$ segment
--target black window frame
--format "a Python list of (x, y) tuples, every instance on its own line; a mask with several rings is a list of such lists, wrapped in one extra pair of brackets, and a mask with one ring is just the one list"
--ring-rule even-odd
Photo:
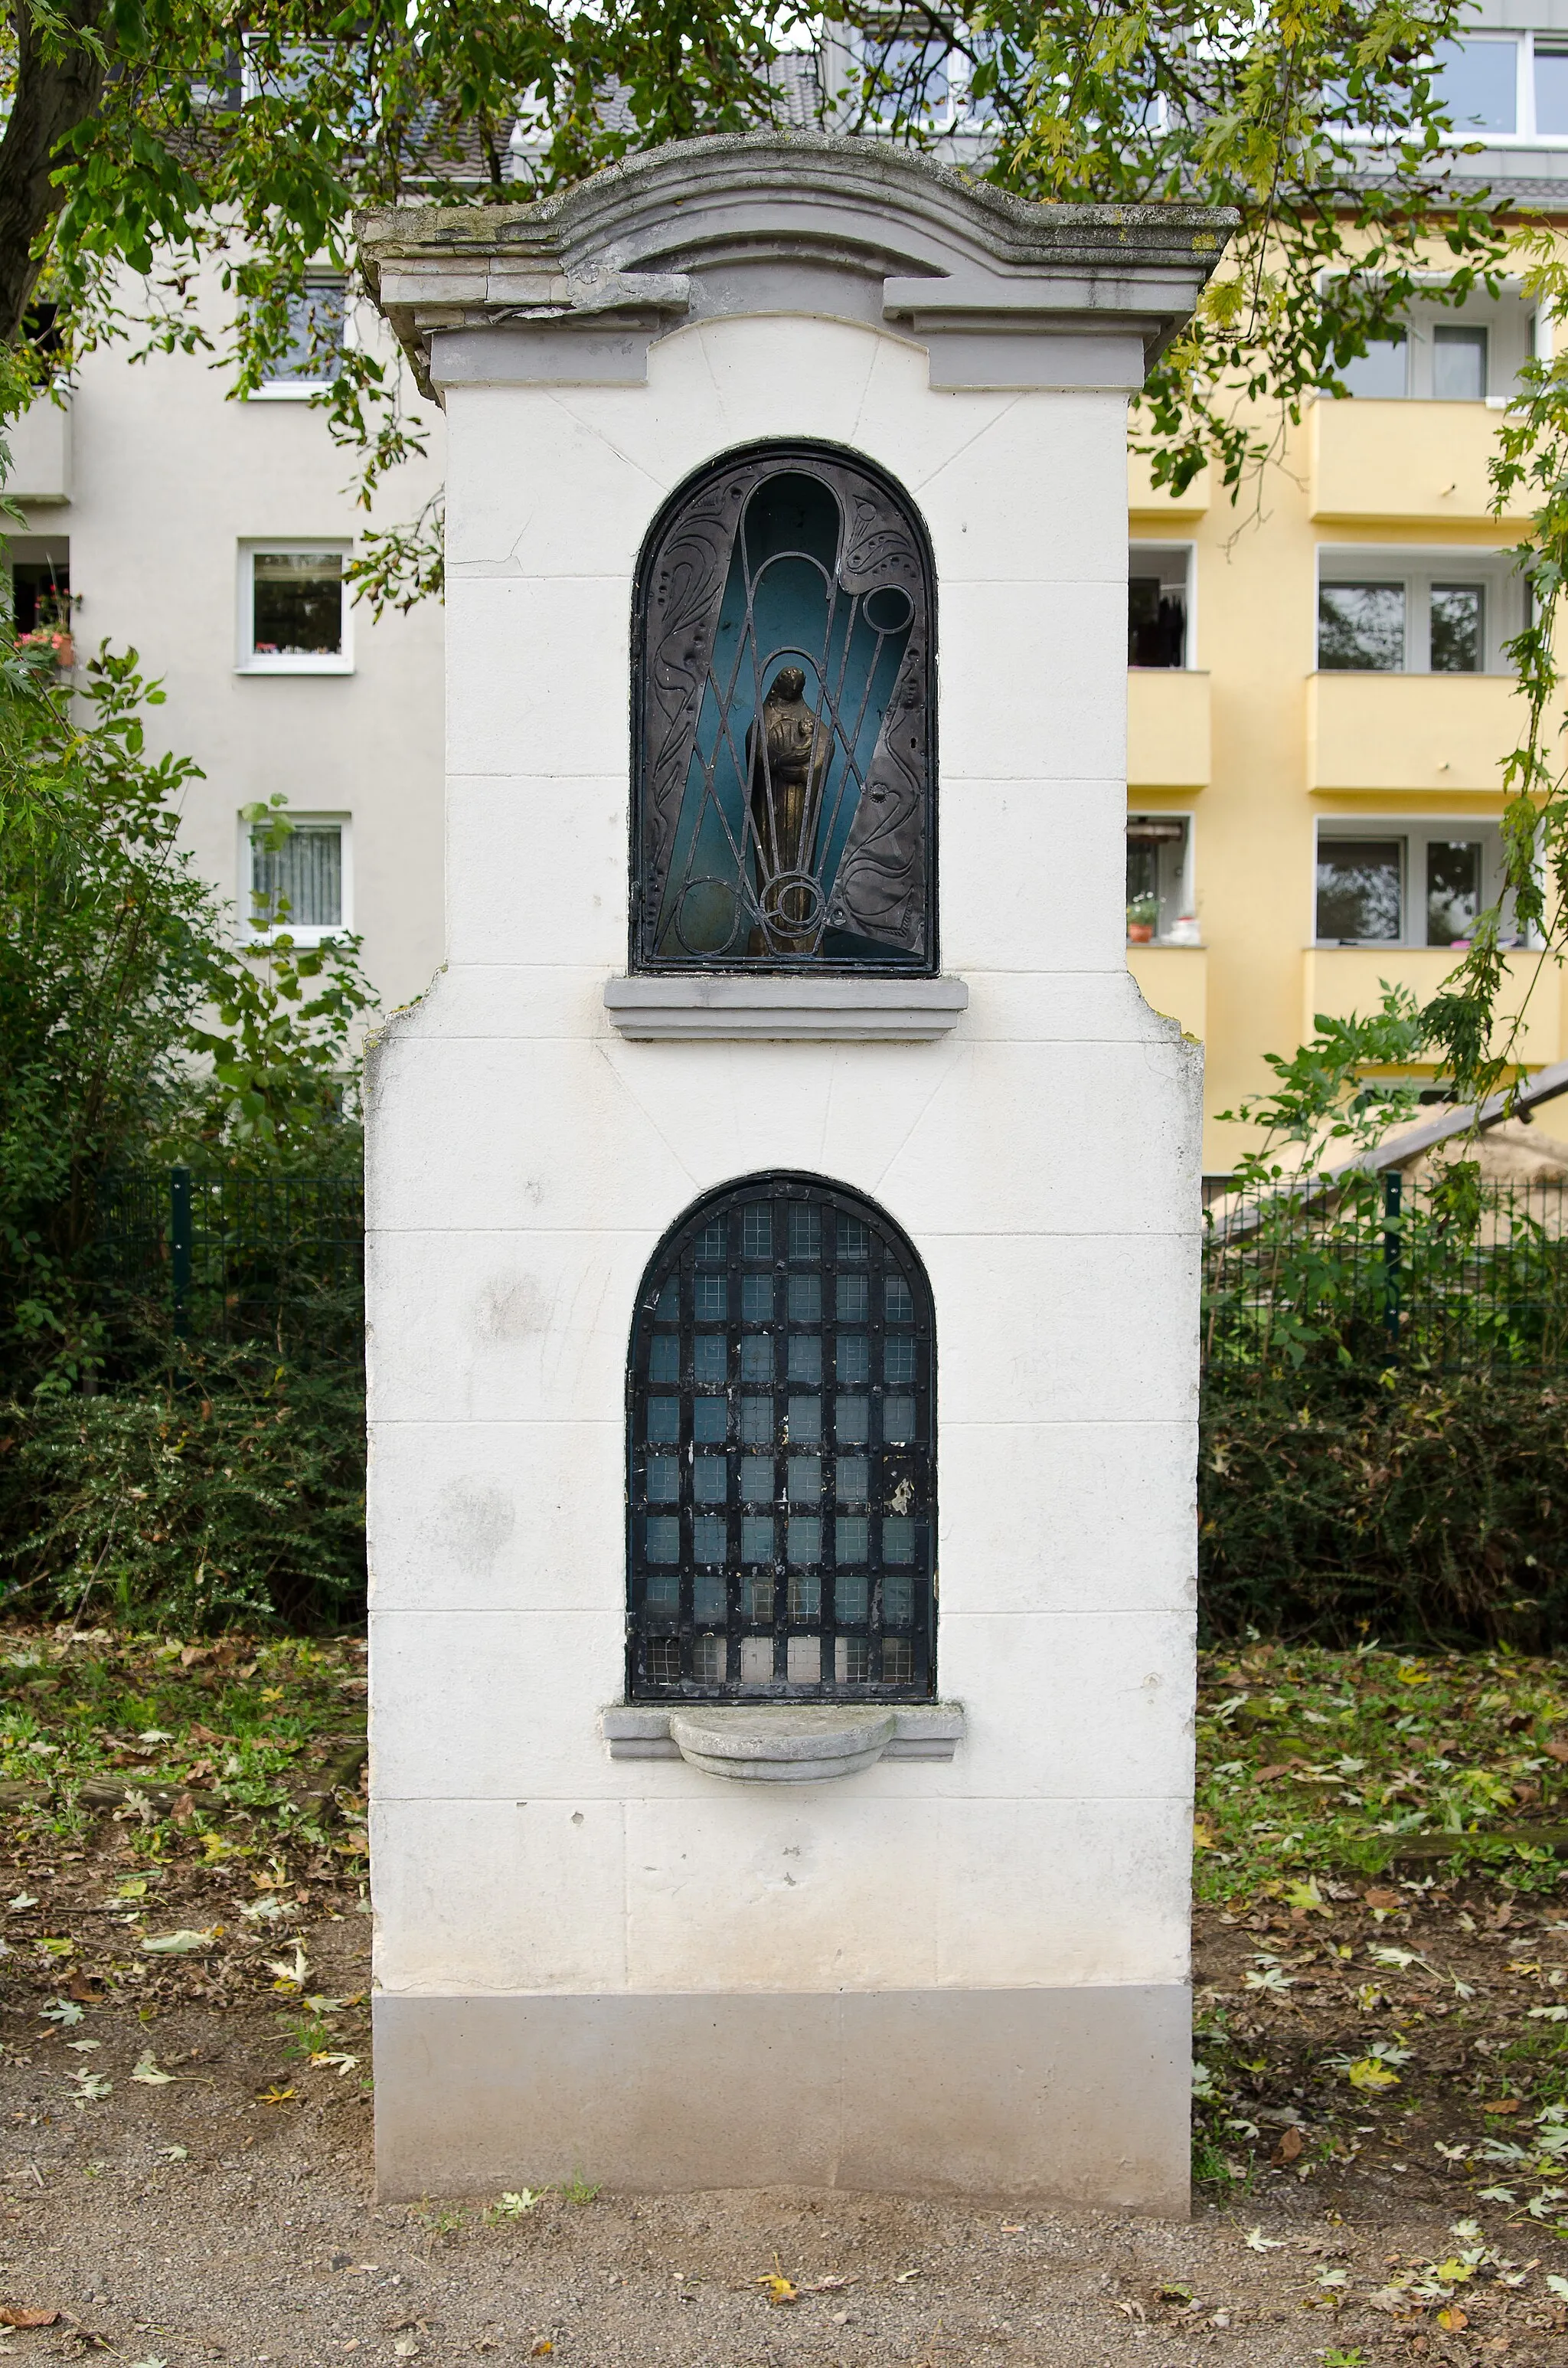
[[(926, 1267), (905, 1232), (873, 1201), (834, 1180), (800, 1171), (760, 1171), (706, 1192), (669, 1227), (642, 1273), (632, 1323), (626, 1383), (627, 1700), (637, 1702), (928, 1701), (937, 1695), (937, 1528), (936, 1322)], [(716, 1565), (695, 1555), (696, 1451), (720, 1448), (718, 1439), (696, 1440), (694, 1407), (723, 1401), (722, 1452), (725, 1460), (723, 1611), (697, 1611), (699, 1583), (712, 1590)], [(789, 1467), (791, 1449), (819, 1461), (817, 1602), (812, 1611), (790, 1608)], [(818, 1436), (789, 1440), (790, 1388), (786, 1352), (771, 1349), (771, 1382), (744, 1377), (741, 1339), (760, 1335), (809, 1339), (821, 1340), (821, 1383), (798, 1385), (796, 1396), (818, 1398)], [(854, 1579), (865, 1588), (866, 1612), (839, 1615), (837, 1459), (867, 1460), (866, 1489), (844, 1518), (868, 1521), (868, 1552), (855, 1558)], [(698, 1379), (693, 1286), (699, 1271), (724, 1278), (724, 1313), (706, 1328), (725, 1341), (722, 1380)], [(883, 1349), (890, 1328), (886, 1283), (894, 1275), (907, 1286), (911, 1313), (892, 1316), (894, 1337), (914, 1341), (913, 1379), (887, 1381)], [(832, 1371), (840, 1323), (867, 1337), (866, 1378), (836, 1379)], [(884, 1403), (890, 1394), (915, 1398), (914, 1440), (884, 1440)], [(772, 1555), (750, 1560), (742, 1550), (746, 1505), (772, 1520)], [(790, 1274), (822, 1279), (818, 1318), (788, 1315)], [(766, 1678), (741, 1678), (742, 1638), (770, 1635), (773, 1668)], [(748, 1453), (773, 1460), (771, 1497), (743, 1497), (742, 1465)], [(791, 1211), (815, 1208), (821, 1244), (815, 1254), (790, 1253)], [(820, 1638), (817, 1679), (789, 1676), (789, 1641), (801, 1636)], [(723, 1635), (723, 1676), (697, 1675), (692, 1663), (698, 1636)], [(647, 1522), (678, 1520), (678, 1561), (649, 1555)], [(889, 1516), (913, 1520), (912, 1560), (889, 1559), (882, 1525)], [(744, 1212), (767, 1203), (772, 1212), (767, 1250), (745, 1254)], [(867, 1276), (866, 1315), (839, 1316), (839, 1274)], [(678, 1338), (678, 1376), (653, 1378), (650, 1367), (654, 1336)], [(647, 1483), (651, 1457), (676, 1461), (677, 1497), (652, 1497)], [(838, 1438), (839, 1396), (865, 1401), (865, 1439)], [(678, 1402), (678, 1437), (650, 1437), (649, 1401)], [(771, 1276), (770, 1314), (745, 1316), (743, 1280)], [(865, 1642), (867, 1676), (838, 1676), (839, 1638)], [(884, 1676), (884, 1645), (891, 1635), (910, 1644), (908, 1676)], [(748, 1439), (744, 1400), (755, 1408), (766, 1394), (772, 1397), (768, 1436)], [(840, 1255), (840, 1219), (866, 1227), (867, 1257)], [(909, 1587), (909, 1619), (887, 1611), (889, 1577)], [(670, 1281), (678, 1281), (678, 1322), (654, 1320)], [(676, 1605), (649, 1601), (652, 1578), (677, 1584)], [(747, 1589), (772, 1580), (767, 1615), (748, 1608)], [(700, 1255), (714, 1223), (725, 1227), (722, 1256)], [(666, 1653), (672, 1639), (678, 1645), (678, 1674), (657, 1666)]]
[[(854, 449), (814, 438), (750, 442), (716, 456), (678, 485), (658, 510), (643, 540), (632, 582), (631, 631), (629, 971), (640, 975), (731, 973), (913, 977), (939, 975), (938, 901), (937, 586), (931, 539), (912, 494), (887, 471)], [(795, 472), (858, 476), (892, 507), (919, 570), (925, 646), (917, 669), (924, 739), (923, 832), (924, 852), (923, 942), (916, 956), (811, 956), (797, 960), (734, 952), (672, 956), (656, 950), (665, 884), (651, 818), (650, 770), (664, 772), (650, 728), (651, 686), (662, 683), (668, 704), (668, 652), (673, 641), (680, 665), (700, 656), (706, 673), (705, 619), (688, 587), (704, 570), (711, 570), (721, 598), (739, 522), (722, 518), (723, 497), (736, 480)], [(662, 569), (678, 529), (691, 529), (680, 557), (688, 583), (674, 620), (680, 630), (651, 654), (651, 609), (661, 594)], [(669, 837), (670, 855), (686, 791), (687, 760), (680, 765)]]

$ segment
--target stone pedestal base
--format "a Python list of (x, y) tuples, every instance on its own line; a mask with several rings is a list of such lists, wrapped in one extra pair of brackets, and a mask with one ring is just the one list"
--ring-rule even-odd
[(1184, 1985), (974, 1991), (685, 1995), (379, 1996), (375, 2002), (377, 2169), (383, 2200), (495, 2192), (584, 2176), (622, 2189), (665, 2192), (792, 2184), (869, 2192), (1050, 2198), (1185, 2216), (1188, 2207), (1189, 1993)]

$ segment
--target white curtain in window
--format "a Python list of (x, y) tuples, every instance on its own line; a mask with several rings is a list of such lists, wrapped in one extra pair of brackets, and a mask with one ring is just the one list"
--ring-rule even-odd
[(296, 824), (279, 848), (268, 849), (257, 836), (252, 842), (252, 879), (255, 917), (276, 927), (313, 928), (335, 927), (342, 922), (342, 831), (338, 824)]

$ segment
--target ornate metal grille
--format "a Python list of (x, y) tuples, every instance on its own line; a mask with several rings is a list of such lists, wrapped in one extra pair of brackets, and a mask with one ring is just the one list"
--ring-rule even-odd
[(753, 1178), (700, 1201), (666, 1239), (645, 1275), (633, 1330), (629, 1388), (629, 1684), (631, 1698), (922, 1699), (934, 1692), (934, 1326), (929, 1290), (917, 1255), (882, 1213), (860, 1198), (808, 1177)]
[(640, 574), (637, 607), (637, 762), (632, 963), (642, 968), (767, 966), (933, 971), (935, 965), (931, 569), (924, 536), (907, 499), (864, 463), (816, 448), (773, 448), (728, 460), (679, 494), (654, 526)]

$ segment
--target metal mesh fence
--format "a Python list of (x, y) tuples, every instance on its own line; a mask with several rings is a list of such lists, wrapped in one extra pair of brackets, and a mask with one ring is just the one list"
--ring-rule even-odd
[(1202, 1346), (1210, 1372), (1266, 1363), (1405, 1364), (1449, 1372), (1498, 1367), (1549, 1372), (1568, 1367), (1568, 1186), (1562, 1179), (1488, 1183), (1467, 1194), (1436, 1178), (1411, 1180), (1392, 1172), (1345, 1178), (1331, 1191), (1260, 1196), (1219, 1195), (1206, 1210)]
[(166, 1319), (176, 1336), (228, 1344), (268, 1342), (289, 1356), (359, 1357), (362, 1338), (364, 1199), (358, 1179), (308, 1175), (264, 1177), (176, 1169), (125, 1174), (112, 1179), (100, 1196), (94, 1262), (95, 1292), (105, 1313), (141, 1311)]

